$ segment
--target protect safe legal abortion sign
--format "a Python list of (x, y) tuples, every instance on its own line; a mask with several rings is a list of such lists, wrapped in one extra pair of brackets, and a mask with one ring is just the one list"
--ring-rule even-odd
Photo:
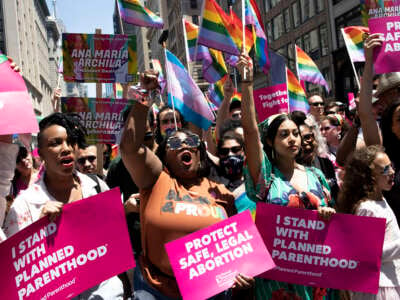
[(371, 19), (368, 21), (371, 34), (376, 33), (381, 33), (383, 40), (382, 46), (374, 49), (374, 68), (376, 73), (380, 74), (392, 72), (396, 72), (400, 71), (400, 16), (396, 16), (392, 17), (385, 17), (383, 18)]
[(206, 299), (232, 287), (235, 278), (239, 273), (248, 276), (255, 276), (268, 270), (275, 266), (268, 251), (265, 246), (248, 210), (228, 219), (174, 241), (167, 243), (165, 247), (183, 299)]
[(284, 207), (270, 204), (257, 203), (256, 224), (277, 267), (259, 276), (269, 279), (297, 284), (319, 287), (350, 290), (376, 294), (379, 286), (379, 274), (381, 263), (382, 249), (386, 224), (385, 219), (357, 216), (335, 213), (329, 222), (319, 219), (316, 211)]
[(135, 266), (120, 195), (119, 189), (114, 189), (95, 196), (71, 203), (64, 206), (60, 217), (54, 222), (50, 222), (48, 218), (43, 218), (17, 233), (0, 244), (0, 264), (1, 268), (0, 279), (1, 299), (43, 299), (69, 299), (109, 278), (125, 271)]

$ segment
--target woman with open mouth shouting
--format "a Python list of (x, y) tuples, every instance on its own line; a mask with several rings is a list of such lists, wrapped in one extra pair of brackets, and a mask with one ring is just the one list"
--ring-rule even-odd
[[(120, 146), (122, 158), (133, 180), (140, 190), (140, 212), (143, 253), (139, 260), (139, 266), (135, 269), (134, 280), (135, 299), (177, 299), (181, 298), (177, 284), (163, 244), (209, 226), (229, 217), (236, 213), (233, 196), (222, 184), (218, 184), (208, 179), (209, 167), (205, 145), (197, 135), (186, 129), (177, 129), (163, 140), (155, 153), (143, 145), (147, 112), (151, 104), (151, 99), (144, 99), (143, 103), (136, 102), (132, 108), (125, 126)], [(141, 86), (148, 90), (155, 88), (157, 78), (151, 70), (141, 75)], [(242, 275), (237, 275), (235, 285), (239, 288), (251, 287), (252, 279)], [(230, 290), (211, 299), (231, 299)]]
[[(44, 163), (45, 173), (35, 182), (17, 196), (7, 216), (5, 226), (5, 232), (8, 237), (21, 230), (44, 216), (49, 216), (51, 221), (61, 214), (63, 205), (89, 197), (97, 194), (98, 184), (101, 191), (109, 190), (107, 185), (98, 178), (99, 184), (86, 175), (75, 170), (75, 156), (76, 146), (85, 146), (85, 130), (80, 124), (76, 117), (67, 114), (55, 113), (41, 120), (39, 124), (40, 131), (38, 135), (38, 151)], [(85, 299), (98, 297), (104, 299), (123, 299), (123, 289), (122, 282), (115, 276), (80, 294), (78, 299)]]

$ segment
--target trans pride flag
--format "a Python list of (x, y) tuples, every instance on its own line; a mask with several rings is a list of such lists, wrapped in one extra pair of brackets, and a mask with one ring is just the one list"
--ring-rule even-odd
[(157, 59), (151, 59), (152, 64), (155, 71), (158, 71), (158, 83), (161, 89), (160, 93), (162, 94), (164, 91), (166, 85), (166, 81), (164, 77), (163, 72), (160, 61)]
[(350, 26), (342, 29), (342, 33), (348, 53), (350, 58), (352, 62), (364, 62), (365, 60), (364, 50), (363, 46), (364, 46), (363, 36), (365, 33), (369, 33), (369, 28), (361, 26)]
[(162, 29), (164, 25), (163, 20), (158, 16), (142, 5), (139, 0), (118, 0), (119, 7), (120, 13), (121, 18), (127, 23), (139, 26), (148, 27), (154, 27), (160, 29)]
[(326, 81), (315, 63), (301, 48), (296, 45), (297, 68), (298, 72), (299, 79), (319, 85), (323, 85), (329, 94), (329, 87)]
[(202, 92), (190, 76), (181, 62), (170, 51), (166, 50), (166, 66), (168, 89), (168, 101), (169, 105), (179, 110), (186, 120), (205, 130), (209, 128), (214, 120), (214, 116)]
[(287, 84), (289, 100), (289, 108), (290, 112), (295, 111), (301, 111), (305, 113), (308, 113), (309, 109), (308, 101), (306, 97), (306, 95), (302, 87), (299, 82), (295, 76), (290, 70), (291, 69), (286, 68), (287, 76)]

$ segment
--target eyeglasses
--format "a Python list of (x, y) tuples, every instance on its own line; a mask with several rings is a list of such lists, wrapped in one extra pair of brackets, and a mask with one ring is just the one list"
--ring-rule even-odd
[(231, 151), (234, 154), (236, 154), (240, 152), (241, 150), (242, 152), (242, 146), (235, 146), (233, 147), (224, 147), (219, 149), (218, 153), (222, 156), (227, 156)]
[(394, 166), (392, 164), (388, 164), (390, 165), (387, 165), (383, 167), (383, 171), (379, 172), (382, 173), (380, 174), (386, 176), (391, 175), (396, 172), (395, 171)]
[(146, 134), (145, 132), (144, 141), (148, 141), (152, 139), (153, 137), (153, 133), (151, 132), (147, 132)]
[(322, 102), (313, 102), (315, 103), (311, 103), (309, 104), (316, 107), (317, 106), (324, 106), (324, 103)]
[(310, 134), (305, 134), (302, 136), (303, 140), (308, 142), (314, 140), (314, 138), (315, 138), (313, 133), (308, 133)]
[(336, 112), (334, 111), (327, 111), (326, 110), (325, 115), (336, 114)]
[(93, 156), (82, 157), (78, 159), (77, 160), (78, 163), (82, 165), (84, 165), (87, 159), (90, 163), (92, 163), (96, 160), (96, 156), (93, 155)]
[(180, 150), (183, 146), (183, 142), (187, 147), (192, 148), (196, 148), (200, 146), (200, 140), (199, 136), (195, 135), (189, 135), (184, 139), (183, 140), (176, 136), (169, 137), (167, 141), (167, 145), (170, 150)]

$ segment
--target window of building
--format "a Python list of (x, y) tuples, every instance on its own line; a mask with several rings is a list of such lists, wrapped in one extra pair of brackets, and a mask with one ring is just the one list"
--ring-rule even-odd
[(265, 11), (267, 12), (271, 9), (271, 5), (270, 0), (265, 0)]
[(198, 5), (197, 7), (197, 0), (190, 0), (190, 8), (193, 9), (197, 9)]
[(338, 48), (344, 47), (344, 43), (343, 36), (342, 37), (341, 29), (348, 26), (358, 26), (362, 25), (360, 6), (357, 6), (357, 7), (350, 11), (335, 19), (335, 26), (336, 30), (337, 44)]
[(307, 33), (303, 35), (303, 47), (302, 49), (307, 53), (309, 53), (311, 49), (310, 33)]
[(304, 22), (311, 18), (315, 15), (315, 0), (300, 0), (301, 14), (302, 18), (302, 22)]
[(327, 26), (328, 25), (324, 24), (319, 27), (319, 31), (321, 47), (321, 55), (324, 56), (328, 55), (329, 50), (328, 39), (328, 31)]
[(193, 15), (192, 18), (192, 22), (197, 25), (199, 25), (199, 16), (197, 15)]
[(303, 49), (304, 48), (303, 45), (303, 41), (301, 37), (300, 37), (296, 39), (295, 42), (296, 45)]
[(288, 8), (284, 10), (284, 18), (285, 32), (289, 32), (291, 30), (290, 13), (289, 8)]
[(271, 0), (271, 7), (275, 7), (280, 1), (281, 0)]
[(318, 13), (324, 10), (324, 0), (316, 0), (316, 10)]
[(292, 4), (292, 10), (293, 20), (293, 24), (294, 28), (298, 27), (300, 25), (301, 21), (301, 17), (299, 5), (298, 1), (296, 1), (296, 2)]
[(269, 41), (272, 41), (273, 40), (272, 29), (272, 24), (270, 21), (268, 24), (267, 22), (265, 26), (267, 33), (267, 37)]
[(274, 18), (273, 21), (273, 36), (274, 40), (276, 40), (281, 37), (284, 32), (284, 21), (283, 16), (284, 15), (280, 14)]
[(288, 61), (288, 65), (290, 69), (294, 69), (296, 68), (295, 63), (295, 53), (294, 44), (290, 43), (288, 44), (287, 45)]
[(309, 55), (313, 60), (317, 60), (321, 57), (320, 50), (319, 29), (315, 29), (310, 32), (310, 46)]

